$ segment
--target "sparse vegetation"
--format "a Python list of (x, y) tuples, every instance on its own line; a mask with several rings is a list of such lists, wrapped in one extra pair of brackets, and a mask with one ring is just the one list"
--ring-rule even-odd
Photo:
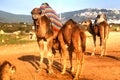
[(27, 33), (32, 30), (32, 25), (25, 23), (27, 24), (15, 23), (0, 23), (0, 30), (2, 30), (7, 33), (11, 33), (17, 31), (26, 32)]
[(120, 24), (110, 24), (111, 26), (110, 30), (113, 31), (120, 31)]
[(28, 34), (31, 30), (32, 32), (32, 25), (25, 23), (0, 23), (0, 32), (1, 30), (5, 33), (3, 34), (0, 33), (0, 45), (13, 44), (21, 44), (29, 42), (31, 42), (31, 40), (29, 40), (29, 34)]
[(12, 35), (0, 35), (0, 45), (4, 45), (15, 44), (22, 44), (30, 42), (33, 42), (35, 40), (29, 40), (29, 35), (18, 35), (20, 36)]
[[(28, 34), (31, 30), (32, 32), (32, 25), (20, 23), (0, 23), (0, 30), (2, 30), (6, 33), (12, 33), (16, 31), (20, 31), (20, 34), (18, 36), (14, 34), (8, 34), (10, 35), (6, 34), (8, 35), (2, 34), (0, 34), (0, 45), (5, 45), (8, 44), (6, 45), (11, 44), (22, 44), (27, 43), (32, 41), (34, 40), (29, 40), (28, 37), (29, 39), (29, 34)], [(120, 25), (118, 24), (109, 24), (111, 25), (110, 30), (113, 31), (118, 31), (116, 32), (120, 31)]]

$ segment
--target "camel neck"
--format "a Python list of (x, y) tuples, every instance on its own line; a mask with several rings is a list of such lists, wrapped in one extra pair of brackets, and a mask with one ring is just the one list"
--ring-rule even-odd
[(87, 30), (92, 34), (94, 34), (94, 32), (92, 23), (90, 23), (89, 28)]

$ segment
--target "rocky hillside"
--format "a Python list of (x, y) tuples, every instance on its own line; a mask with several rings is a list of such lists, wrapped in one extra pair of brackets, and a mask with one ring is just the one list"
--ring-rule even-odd
[[(69, 12), (61, 13), (62, 21), (64, 22), (69, 19), (71, 19), (69, 18), (76, 20), (74, 21), (81, 22), (81, 21), (86, 19), (90, 19), (94, 20), (96, 16), (100, 13), (105, 13), (107, 16), (108, 21), (112, 23), (113, 21), (113, 23), (117, 22), (115, 23), (120, 23), (120, 10), (114, 9), (115, 10), (111, 9), (102, 9), (98, 8), (92, 9), (94, 8), (90, 8), (88, 9), (84, 9), (76, 11)], [(13, 23), (18, 22), (16, 23), (20, 22), (23, 22), (32, 23), (31, 15), (18, 15), (2, 11), (0, 11), (0, 22), (8, 22)]]
[(70, 18), (74, 19), (75, 21), (80, 22), (83, 20), (90, 19), (94, 20), (96, 16), (100, 13), (105, 13), (107, 16), (107, 20), (110, 21), (116, 21), (114, 20), (119, 21), (120, 19), (120, 10), (113, 9), (115, 10), (111, 9), (101, 9), (97, 8), (93, 9), (89, 8), (90, 9), (85, 9), (71, 12), (62, 13), (61, 16), (62, 14), (62, 19), (65, 21), (69, 19)]

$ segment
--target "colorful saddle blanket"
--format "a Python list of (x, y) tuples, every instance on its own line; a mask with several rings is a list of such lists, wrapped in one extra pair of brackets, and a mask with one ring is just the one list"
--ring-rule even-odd
[(42, 14), (44, 14), (51, 20), (53, 29), (56, 31), (60, 31), (58, 30), (62, 27), (62, 23), (59, 17), (56, 13), (47, 3), (43, 3), (40, 7), (40, 9), (42, 12)]

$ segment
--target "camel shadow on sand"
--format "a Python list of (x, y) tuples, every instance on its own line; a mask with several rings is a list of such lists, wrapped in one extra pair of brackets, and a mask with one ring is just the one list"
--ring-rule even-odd
[[(107, 55), (103, 57), (105, 57), (110, 58), (115, 60), (120, 61), (120, 57), (116, 56), (118, 57), (111, 55)], [(91, 56), (92, 53), (90, 52), (86, 52), (85, 55), (90, 56)], [(95, 54), (95, 56), (100, 56), (100, 54)]]
[[(29, 63), (36, 69), (34, 70), (38, 70), (40, 65), (39, 64), (40, 57), (39, 56), (31, 55), (25, 55), (18, 58), (18, 60), (24, 61)], [(52, 68), (53, 67), (55, 69), (56, 69), (60, 72), (62, 72), (62, 66), (64, 66), (60, 63), (54, 60)], [(44, 58), (43, 62), (48, 68), (48, 62), (47, 58)], [(70, 74), (71, 77), (74, 78), (74, 75), (70, 72), (70, 68), (67, 68), (67, 73)], [(93, 79), (81, 78), (80, 79), (80, 80), (84, 80), (82, 79), (87, 80), (91, 80)], [(48, 73), (48, 70), (44, 68), (43, 69)]]
[[(31, 55), (26, 55), (19, 57), (18, 60), (24, 61), (30, 63), (37, 71), (39, 68), (40, 64), (39, 63), (40, 57), (39, 56)], [(53, 67), (60, 71), (61, 73), (62, 67), (61, 69), (62, 64), (54, 60), (53, 65)], [(48, 68), (48, 59), (46, 58), (44, 58), (43, 61), (43, 62)], [(46, 69), (45, 70), (48, 72)]]
[(23, 61), (30, 63), (37, 71), (38, 67), (39, 66), (40, 66), (38, 62), (36, 61), (39, 60), (39, 57), (32, 55), (24, 55), (26, 56), (22, 56), (17, 59)]

